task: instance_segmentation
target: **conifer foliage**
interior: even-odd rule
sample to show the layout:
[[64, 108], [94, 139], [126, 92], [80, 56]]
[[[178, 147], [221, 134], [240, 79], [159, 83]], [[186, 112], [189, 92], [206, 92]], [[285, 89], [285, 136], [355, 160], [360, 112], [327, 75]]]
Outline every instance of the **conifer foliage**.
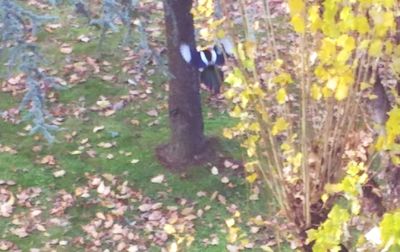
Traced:
[[0, 24], [3, 26], [0, 33], [0, 57], [5, 58], [6, 65], [8, 66], [8, 74], [18, 71], [22, 72], [25, 76], [26, 92], [19, 107], [20, 111], [27, 109], [23, 119], [28, 120], [32, 120], [33, 124], [30, 134], [41, 133], [46, 138], [48, 142], [53, 142], [55, 138], [51, 133], [59, 128], [49, 123], [51, 116], [46, 109], [45, 98], [45, 89], [59, 86], [56, 78], [47, 75], [40, 67], [43, 64], [44, 60], [40, 53], [39, 47], [32, 41], [31, 37], [35, 35], [42, 24], [55, 19], [54, 17], [36, 14], [26, 9], [13, 1], [2, 1], [0, 4]]

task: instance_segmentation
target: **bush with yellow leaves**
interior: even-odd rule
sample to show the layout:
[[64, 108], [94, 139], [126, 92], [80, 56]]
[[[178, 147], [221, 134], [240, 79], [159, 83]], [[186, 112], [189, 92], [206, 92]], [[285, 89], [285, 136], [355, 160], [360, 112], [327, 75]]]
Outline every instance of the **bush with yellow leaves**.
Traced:
[[[391, 42], [396, 30], [397, 0], [326, 0], [318, 1], [288, 0], [290, 24], [297, 35], [293, 46], [284, 52], [277, 47], [276, 34], [267, 1], [263, 1], [265, 15], [261, 22], [251, 22], [246, 9], [246, 0], [239, 0], [239, 7], [243, 21], [244, 37], [236, 32], [237, 28], [226, 16], [220, 19], [209, 19], [214, 14], [208, 7], [212, 6], [213, 0], [201, 0], [194, 11], [196, 19], [211, 20], [202, 26], [202, 36], [208, 41], [227, 36], [232, 37], [236, 44], [235, 64], [225, 80], [229, 87], [224, 96], [232, 102], [231, 116], [240, 120], [235, 127], [225, 129], [223, 135], [229, 139], [238, 138], [247, 151], [248, 159], [246, 164], [247, 180], [252, 184], [260, 177], [268, 186], [285, 217], [299, 228], [292, 231], [300, 239], [303, 232], [317, 222], [311, 212], [312, 207], [321, 206], [332, 209], [325, 223], [320, 225], [319, 231], [310, 231], [308, 240], [318, 241], [318, 235], [322, 235], [327, 226], [339, 228], [351, 221], [350, 217], [359, 215], [359, 211], [350, 212], [332, 203], [335, 199], [324, 194], [325, 186], [342, 180], [348, 170], [358, 166], [351, 162], [364, 163], [362, 172], [366, 174], [378, 153], [388, 152], [394, 164], [400, 164], [400, 112], [398, 95], [393, 89], [391, 93], [393, 107], [382, 126], [374, 125], [367, 104], [372, 100], [381, 98], [375, 91], [378, 65], [384, 62], [385, 66], [391, 66], [391, 74], [397, 76], [400, 72], [399, 62], [400, 46]], [[341, 240], [339, 235], [330, 249], [336, 252]], [[255, 29], [261, 30], [268, 40], [256, 37]], [[344, 212], [348, 218], [332, 221]], [[229, 13], [229, 7], [224, 5], [225, 13]], [[353, 198], [351, 204], [359, 204]], [[322, 251], [328, 251], [328, 247], [322, 247]], [[398, 236], [394, 242], [399, 243]]]

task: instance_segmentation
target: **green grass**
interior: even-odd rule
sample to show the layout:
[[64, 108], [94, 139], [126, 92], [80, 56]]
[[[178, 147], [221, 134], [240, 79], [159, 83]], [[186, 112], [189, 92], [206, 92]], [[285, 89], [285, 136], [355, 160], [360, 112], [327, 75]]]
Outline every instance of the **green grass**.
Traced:
[[[111, 117], [104, 117], [89, 109], [102, 95], [115, 102], [122, 95], [126, 95], [130, 87], [126, 84], [105, 82], [97, 76], [90, 76], [85, 82], [71, 86], [68, 90], [58, 92], [59, 96], [58, 102], [71, 109], [85, 105], [85, 121], [69, 115], [62, 126], [64, 129], [56, 134], [58, 141], [52, 145], [48, 145], [40, 136], [20, 136], [28, 133], [23, 129], [29, 121], [16, 126], [0, 120], [0, 144], [13, 147], [19, 152], [14, 155], [0, 152], [0, 179], [16, 181], [16, 185], [6, 187], [15, 194], [28, 187], [39, 187], [43, 190], [40, 197], [33, 199], [34, 206], [43, 209], [44, 224], [48, 218], [56, 218], [49, 213], [54, 203], [56, 193], [62, 190], [74, 195], [76, 188], [87, 185], [85, 174], [100, 174], [108, 173], [128, 181], [130, 186], [146, 197], [166, 205], [177, 205], [177, 200], [184, 198], [195, 204], [195, 210], [203, 209], [208, 205], [212, 208], [194, 221], [194, 243], [186, 251], [224, 251], [227, 244], [225, 219], [232, 218], [232, 214], [227, 210], [229, 205], [236, 204], [244, 226], [247, 218], [267, 213], [266, 195], [261, 195], [262, 199], [256, 202], [248, 200], [249, 188], [244, 179], [228, 169], [220, 168], [221, 176], [211, 175], [209, 166], [195, 167], [187, 171], [184, 177], [177, 173], [172, 173], [160, 165], [155, 158], [154, 149], [160, 144], [168, 141], [169, 135], [167, 112], [165, 108], [159, 110], [158, 124], [149, 126], [156, 118], [147, 116], [146, 111], [167, 103], [167, 96], [162, 86], [167, 80], [160, 73], [148, 77], [153, 83], [153, 93], [145, 100], [137, 99]], [[78, 197], [74, 205], [67, 209], [65, 215], [57, 218], [67, 218], [68, 224], [64, 227], [49, 225], [46, 232], [33, 231], [25, 238], [19, 238], [10, 232], [10, 227], [16, 227], [12, 222], [13, 218], [17, 218], [17, 213], [29, 212], [29, 208], [17, 206], [11, 218], [0, 218], [0, 238], [14, 242], [23, 251], [27, 251], [31, 248], [42, 248], [48, 245], [50, 241], [56, 239], [69, 241], [69, 246], [53, 245], [57, 251], [84, 251], [83, 246], [71, 245], [72, 239], [81, 236], [87, 239], [87, 235], [82, 229], [82, 225], [88, 224], [95, 216], [98, 211], [111, 211], [96, 204], [90, 205]], [[65, 57], [82, 57], [87, 56], [96, 57], [98, 30], [94, 28], [83, 25], [70, 28], [65, 17], [67, 10], [62, 14], [61, 22], [64, 27], [51, 34], [42, 31], [39, 36], [39, 43], [46, 46], [45, 53], [51, 55], [49, 60], [53, 62], [52, 66], [61, 72], [65, 62]], [[223, 128], [233, 126], [236, 121], [228, 116], [204, 104], [205, 134], [209, 136], [221, 136]], [[220, 138], [221, 151], [228, 157], [239, 159], [243, 157], [243, 151], [237, 142]], [[0, 92], [0, 110], [18, 105], [19, 98]], [[117, 49], [122, 37], [121, 33], [107, 36], [104, 50]], [[72, 43], [74, 49], [72, 55], [62, 55], [58, 49], [60, 42]], [[204, 246], [203, 239], [209, 238], [213, 233], [219, 237], [219, 245]], [[56, 166], [41, 164], [37, 161], [47, 155], [55, 156]], [[77, 43], [76, 38], [82, 34], [96, 34], [90, 43]], [[164, 173], [167, 183], [159, 184], [150, 183], [151, 177]], [[88, 137], [88, 144], [81, 155], [69, 154], [82, 146], [81, 141]], [[121, 60], [118, 56], [106, 56], [108, 61], [117, 69]], [[227, 201], [225, 205], [210, 197], [215, 192], [223, 195]], [[116, 146], [108, 149], [97, 147], [100, 142], [115, 142]], [[234, 185], [233, 189], [220, 182], [220, 178], [226, 175]], [[66, 170], [66, 175], [60, 178], [54, 178], [53, 172], [61, 169]], [[133, 218], [139, 214], [137, 210], [129, 210], [126, 217]], [[93, 159], [83, 152], [93, 149], [97, 154]], [[160, 251], [159, 245], [149, 244], [149, 251]], [[102, 124], [105, 129], [93, 134], [93, 128]], [[141, 125], [135, 126], [130, 123], [131, 118], [138, 120]], [[77, 133], [69, 142], [64, 139], [73, 132]], [[199, 191], [208, 193], [206, 197], [197, 197]], [[42, 146], [41, 150], [34, 152], [34, 146]], [[131, 159], [139, 159], [138, 164], [132, 164]], [[118, 137], [112, 137], [112, 132], [118, 132]], [[106, 159], [109, 154], [114, 155], [113, 159]], [[163, 95], [160, 100], [155, 94]], [[247, 232], [245, 226], [242, 231]], [[128, 151], [131, 155], [125, 156]], [[208, 118], [210, 112], [212, 117]]]

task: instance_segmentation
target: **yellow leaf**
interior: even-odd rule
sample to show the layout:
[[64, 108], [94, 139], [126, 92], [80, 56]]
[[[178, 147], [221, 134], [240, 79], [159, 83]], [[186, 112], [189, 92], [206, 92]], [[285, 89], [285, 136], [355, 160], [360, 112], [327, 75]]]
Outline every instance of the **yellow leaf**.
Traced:
[[322, 96], [321, 88], [316, 84], [313, 84], [311, 87], [311, 97], [316, 100], [320, 100]]
[[325, 86], [325, 87], [322, 88], [322, 93], [324, 98], [328, 98], [332, 96], [333, 93], [332, 90]]
[[368, 32], [369, 32], [370, 28], [369, 26], [368, 19], [364, 16], [357, 16], [355, 19], [355, 27], [358, 32], [362, 35]]
[[395, 155], [392, 155], [391, 160], [394, 165], [400, 165], [400, 157]]
[[319, 65], [318, 65], [314, 71], [314, 73], [316, 76], [317, 77], [322, 81], [327, 81], [330, 77], [329, 73], [326, 69], [325, 70], [323, 66]]
[[291, 20], [291, 23], [294, 29], [297, 33], [303, 34], [305, 31], [305, 27], [304, 18], [299, 14], [297, 14], [293, 16]]
[[302, 152], [301, 154], [300, 152], [296, 154], [296, 156], [288, 158], [289, 164], [290, 162], [293, 166], [295, 170], [296, 173], [296, 170], [301, 166], [302, 156]]
[[235, 243], [238, 237], [238, 234], [239, 228], [235, 227], [231, 227], [233, 228], [229, 228], [228, 242], [231, 243]]
[[233, 138], [233, 134], [232, 130], [228, 129], [229, 128], [224, 128], [223, 131], [223, 136], [226, 138], [231, 139]]
[[282, 73], [277, 76], [273, 79], [273, 82], [283, 85], [292, 83], [293, 81], [293, 79], [292, 79], [290, 74], [283, 72], [285, 73]]
[[282, 151], [287, 152], [292, 150], [292, 148], [290, 144], [288, 143], [282, 143], [280, 147]]
[[253, 59], [255, 59], [255, 57], [257, 49], [255, 41], [247, 40], [244, 43], [244, 49], [248, 58]]
[[373, 86], [369, 83], [365, 82], [361, 82], [360, 85], [360, 90], [362, 90], [362, 91], [366, 89], [370, 88]]
[[235, 224], [235, 220], [232, 218], [225, 220], [226, 225], [230, 228]]
[[245, 48], [243, 43], [238, 43], [238, 49], [237, 47], [238, 56], [241, 62], [242, 60], [242, 62], [246, 61], [247, 58], [246, 57], [245, 49], [243, 48]]
[[255, 155], [256, 151], [256, 149], [254, 145], [249, 145], [251, 146], [246, 146], [247, 150], [247, 154], [249, 157], [253, 157]]
[[348, 6], [347, 6], [343, 8], [340, 13], [340, 18], [341, 22], [338, 25], [341, 32], [347, 32], [350, 30], [354, 30], [355, 26], [355, 18], [352, 11], [352, 8]]
[[255, 172], [255, 168], [258, 164], [258, 162], [256, 161], [251, 161], [253, 162], [249, 162], [245, 164], [245, 171], [249, 173], [253, 173]]
[[386, 41], [385, 44], [385, 54], [390, 55], [392, 54], [393, 50], [393, 45], [390, 41]]
[[230, 112], [230, 116], [237, 118], [240, 117], [242, 111], [240, 107], [237, 105], [235, 105], [234, 109]]
[[321, 197], [321, 200], [324, 202], [322, 203], [326, 203], [326, 202], [329, 198], [328, 194], [324, 193]]
[[336, 77], [329, 79], [326, 85], [326, 87], [333, 91], [336, 89], [338, 82], [338, 78]]
[[328, 193], [332, 194], [333, 193], [337, 193], [343, 191], [343, 185], [341, 184], [326, 184], [324, 190]]
[[359, 214], [361, 207], [359, 202], [355, 200], [351, 202], [351, 210], [352, 214], [357, 215]]
[[339, 101], [343, 100], [344, 99], [348, 96], [349, 86], [342, 82], [339, 82], [339, 86], [338, 84], [335, 94], [335, 98]]
[[226, 37], [225, 31], [221, 29], [217, 31], [217, 35], [216, 35], [218, 39], [222, 39]]
[[337, 57], [337, 60], [339, 64], [345, 64], [348, 60], [352, 54], [352, 51], [351, 51], [344, 49], [340, 51]]
[[255, 122], [254, 122], [250, 124], [248, 128], [248, 130], [255, 132], [259, 132], [260, 131], [260, 127], [259, 123]]
[[314, 5], [309, 8], [308, 17], [309, 20], [311, 24], [311, 28], [310, 26], [312, 32], [316, 32], [320, 27], [321, 26], [320, 11], [320, 6], [318, 5]]
[[288, 128], [289, 124], [283, 117], [279, 117], [274, 124], [271, 131], [272, 135], [276, 135], [283, 131], [284, 131]]
[[279, 59], [275, 60], [273, 64], [274, 64], [274, 67], [278, 68], [282, 67], [282, 66], [284, 62], [282, 59]]
[[393, 71], [397, 74], [400, 74], [400, 58], [398, 57], [394, 57], [392, 60], [391, 67]]
[[334, 40], [329, 38], [324, 38], [326, 39], [323, 39], [320, 49], [318, 52], [318, 55], [320, 59], [323, 63], [328, 62], [334, 57], [336, 56], [336, 44]]
[[385, 27], [390, 28], [394, 27], [395, 23], [395, 20], [394, 15], [392, 11], [388, 11], [383, 14], [383, 24]]
[[276, 96], [277, 102], [280, 104], [284, 104], [286, 101], [287, 96], [286, 89], [284, 88], [280, 88], [277, 93]]
[[165, 224], [164, 227], [164, 231], [168, 234], [170, 235], [176, 233], [176, 230], [174, 226], [170, 224]]
[[370, 41], [371, 40], [366, 39], [364, 40], [362, 40], [359, 46], [358, 45], [359, 49], [367, 49], [369, 47]]
[[388, 9], [393, 7], [395, 5], [395, 1], [393, 0], [383, 0], [383, 4], [387, 9], [388, 7]]
[[258, 177], [257, 173], [253, 173], [250, 175], [246, 176], [246, 180], [251, 184], [254, 183], [254, 182]]
[[225, 78], [225, 82], [229, 84], [234, 87], [241, 87], [243, 84], [243, 76], [240, 70], [241, 69], [235, 68], [231, 71], [229, 75]]
[[266, 245], [261, 245], [260, 247], [263, 251], [268, 252], [274, 252], [274, 251], [270, 246]]
[[382, 50], [382, 41], [380, 40], [374, 40], [371, 44], [368, 51], [369, 55], [373, 57], [377, 57], [381, 56]]
[[247, 106], [249, 101], [249, 94], [247, 92], [243, 92], [240, 96], [240, 102], [241, 102], [240, 104], [243, 109], [246, 109]]
[[350, 36], [346, 34], [341, 36], [337, 39], [337, 44], [343, 48], [344, 49], [350, 51], [354, 50], [355, 46], [356, 48], [356, 43], [353, 37]]
[[303, 0], [289, 0], [289, 8], [292, 16], [296, 14], [297, 14], [301, 13], [304, 9], [305, 8], [305, 4]]

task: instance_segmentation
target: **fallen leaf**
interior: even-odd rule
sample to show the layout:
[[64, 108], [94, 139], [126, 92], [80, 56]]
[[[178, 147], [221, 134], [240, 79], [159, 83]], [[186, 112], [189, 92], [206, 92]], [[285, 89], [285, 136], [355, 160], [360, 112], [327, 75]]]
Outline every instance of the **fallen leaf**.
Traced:
[[235, 224], [235, 220], [232, 218], [225, 220], [226, 225], [230, 228], [231, 227]]
[[104, 129], [105, 128], [104, 125], [100, 125], [102, 126], [97, 126], [93, 128], [93, 133], [96, 133]]
[[229, 244], [226, 246], [228, 252], [238, 252], [239, 250], [238, 246]]
[[213, 166], [211, 170], [211, 173], [214, 175], [218, 175], [219, 173], [218, 168], [214, 166]]
[[167, 234], [171, 235], [177, 232], [176, 231], [176, 230], [174, 226], [170, 224], [165, 224], [163, 230], [164, 228], [164, 230]]
[[150, 204], [143, 204], [139, 206], [138, 209], [142, 212], [146, 212], [152, 209], [152, 205]]
[[136, 245], [130, 245], [128, 249], [128, 252], [135, 252], [139, 251], [139, 247]]
[[13, 234], [21, 238], [27, 237], [28, 235], [27, 230], [25, 228], [21, 227], [19, 228], [12, 228], [11, 227], [10, 232]]
[[133, 159], [132, 161], [131, 159], [131, 164], [136, 164], [140, 161], [137, 159]]
[[113, 144], [108, 142], [102, 142], [100, 143], [96, 146], [107, 149], [113, 147]]
[[225, 184], [229, 183], [229, 178], [225, 176], [223, 178], [222, 176], [221, 182]]
[[140, 121], [135, 119], [132, 119], [130, 122], [131, 124], [135, 126], [139, 126], [140, 125]]
[[224, 166], [227, 168], [229, 168], [233, 166], [234, 165], [231, 161], [227, 160], [224, 161]]
[[60, 50], [60, 52], [64, 54], [68, 54], [72, 53], [73, 49], [69, 44], [62, 44]]
[[151, 213], [148, 217], [149, 220], [152, 221], [156, 221], [160, 220], [163, 216], [164, 215], [160, 212], [162, 211], [155, 211]]
[[168, 251], [169, 252], [177, 252], [178, 250], [178, 246], [176, 242], [174, 242], [169, 246]]
[[101, 98], [100, 96], [100, 100], [96, 102], [97, 105], [102, 109], [103, 109], [107, 108], [111, 106], [111, 102], [106, 99], [106, 98], [102, 96]]
[[9, 191], [5, 189], [0, 188], [0, 217], [10, 217], [13, 211], [13, 206], [15, 202], [15, 198], [13, 194]]
[[81, 35], [78, 37], [78, 41], [80, 41], [86, 43], [90, 41], [90, 38], [88, 36], [81, 34], [83, 35]]
[[12, 248], [15, 245], [11, 242], [6, 240], [0, 240], [0, 250], [2, 251], [6, 251]]
[[44, 157], [40, 160], [40, 164], [54, 165], [56, 164], [55, 157], [51, 155], [48, 155]]
[[147, 110], [146, 114], [153, 117], [157, 117], [158, 115], [158, 114], [157, 110], [153, 109], [148, 111]]
[[107, 81], [111, 81], [116, 77], [113, 75], [104, 75], [103, 77], [102, 75], [102, 80]]
[[158, 184], [163, 182], [164, 180], [164, 176], [165, 175], [161, 174], [159, 175], [158, 175], [152, 178], [151, 181], [153, 183], [158, 183]]
[[53, 176], [56, 178], [63, 177], [66, 173], [66, 171], [64, 170], [60, 170], [53, 172]]
[[111, 190], [109, 186], [105, 186], [104, 182], [102, 180], [101, 182], [97, 188], [97, 192], [100, 194], [105, 195], [105, 196], [109, 194]]
[[62, 27], [63, 26], [59, 23], [55, 23], [53, 24], [48, 24], [45, 26], [52, 28], [53, 29], [57, 29]]

